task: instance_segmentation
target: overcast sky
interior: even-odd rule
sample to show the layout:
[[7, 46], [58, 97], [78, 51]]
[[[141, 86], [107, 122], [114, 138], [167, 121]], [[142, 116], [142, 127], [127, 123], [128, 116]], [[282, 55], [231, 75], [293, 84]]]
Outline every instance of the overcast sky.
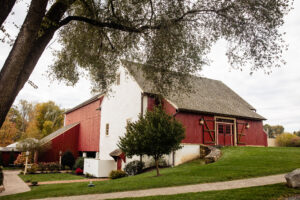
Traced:
[[[213, 61], [210, 66], [205, 67], [200, 73], [201, 75], [209, 78], [221, 80], [257, 109], [257, 112], [269, 120], [264, 122], [273, 125], [282, 124], [288, 132], [300, 130], [300, 57], [299, 53], [300, 47], [300, 0], [295, 0], [294, 8], [286, 18], [282, 31], [286, 32], [285, 39], [289, 46], [289, 50], [285, 53], [284, 58], [287, 62], [286, 66], [281, 68], [273, 69], [273, 73], [269, 75], [264, 74], [262, 71], [256, 72], [252, 75], [249, 75], [249, 70], [237, 71], [230, 68], [225, 55], [226, 45], [225, 41], [220, 41], [212, 50], [209, 58]], [[54, 101], [63, 108], [70, 108], [89, 98], [91, 95], [90, 91], [91, 85], [87, 79], [82, 78], [75, 87], [69, 87], [57, 81], [51, 82], [47, 76], [47, 67], [55, 60], [51, 52], [59, 47], [54, 36], [51, 46], [49, 46], [43, 54], [30, 78], [31, 81], [38, 85], [38, 89], [35, 89], [27, 83], [18, 96], [15, 102], [16, 105], [20, 99], [24, 99], [35, 102], [44, 102], [50, 100]], [[14, 7], [14, 15], [9, 16], [6, 25], [7, 30], [13, 35], [17, 35], [17, 30], [11, 22], [21, 25], [26, 13], [23, 0]], [[0, 66], [2, 67], [11, 47], [6, 44], [0, 43]]]

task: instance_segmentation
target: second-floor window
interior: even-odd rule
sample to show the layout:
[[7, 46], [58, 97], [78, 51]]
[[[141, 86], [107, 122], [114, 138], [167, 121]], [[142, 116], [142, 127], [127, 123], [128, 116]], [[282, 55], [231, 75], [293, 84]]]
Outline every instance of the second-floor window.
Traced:
[[109, 135], [109, 123], [107, 123], [106, 126], [106, 132], [105, 130], [106, 135]]

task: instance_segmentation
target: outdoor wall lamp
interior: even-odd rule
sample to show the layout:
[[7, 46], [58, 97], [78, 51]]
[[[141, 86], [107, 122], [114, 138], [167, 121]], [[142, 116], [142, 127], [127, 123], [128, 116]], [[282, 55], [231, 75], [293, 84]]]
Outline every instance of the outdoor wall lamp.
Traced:
[[200, 125], [204, 125], [204, 119], [202, 117], [201, 120], [199, 122]]
[[246, 123], [246, 127], [245, 125], [246, 129], [248, 129], [250, 128], [250, 124], [248, 123]]

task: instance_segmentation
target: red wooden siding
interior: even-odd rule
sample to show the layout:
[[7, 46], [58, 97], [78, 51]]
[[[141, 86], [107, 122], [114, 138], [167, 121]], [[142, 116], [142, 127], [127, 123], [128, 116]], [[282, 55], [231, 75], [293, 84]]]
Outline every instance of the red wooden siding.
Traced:
[[[179, 121], [182, 123], [185, 128], [185, 139], [181, 141], [184, 143], [199, 144], [214, 145], [216, 144], [215, 137], [216, 132], [212, 132], [215, 130], [215, 119], [213, 115], [208, 115], [198, 114], [187, 112], [181, 112], [177, 113], [175, 108], [167, 101], [163, 99], [163, 107], [168, 114], [173, 115], [176, 113], [175, 117]], [[240, 145], [248, 145], [267, 146], [267, 135], [264, 133], [262, 121], [248, 120], [237, 119], [237, 127], [237, 131], [240, 132], [244, 126], [243, 133], [245, 136], [240, 137]], [[217, 138], [220, 140], [219, 144], [224, 145], [234, 145], [234, 129], [236, 129], [232, 124], [230, 130], [232, 135], [228, 134], [224, 134]], [[148, 110], [153, 110], [153, 108], [156, 104], [154, 97], [148, 97]], [[246, 123], [249, 123], [250, 127], [249, 130], [245, 128]], [[203, 118], [205, 122], [203, 125], [200, 125], [201, 118]], [[207, 131], [211, 129], [211, 132]]]
[[[3, 166], [9, 166], [10, 154], [10, 152], [2, 152], [2, 158]], [[21, 153], [19, 152], [15, 152], [14, 150], [14, 160], [16, 160], [17, 156]]]
[[240, 142], [245, 144], [237, 144], [240, 145], [252, 145], [267, 146], [267, 135], [264, 131], [263, 129], [263, 125], [262, 121], [247, 120], [243, 120], [239, 119], [237, 121], [238, 130], [239, 134], [242, 128], [243, 124], [249, 123], [250, 126], [249, 129], [244, 129], [243, 133], [244, 131], [245, 136], [242, 136]]
[[79, 129], [80, 125], [77, 125], [64, 133], [58, 136], [51, 140], [50, 147], [51, 148], [39, 155], [39, 162], [58, 162], [59, 160], [59, 151], [60, 151], [64, 152], [68, 150], [72, 152], [75, 158], [79, 157], [78, 156], [78, 149], [77, 147], [78, 143], [78, 139]]
[[97, 110], [100, 106], [103, 99], [103, 97], [89, 104], [77, 109], [76, 110], [66, 114], [66, 125], [72, 124], [73, 123], [80, 122], [79, 136], [78, 141], [78, 151], [99, 151], [100, 133], [100, 127], [101, 111]]

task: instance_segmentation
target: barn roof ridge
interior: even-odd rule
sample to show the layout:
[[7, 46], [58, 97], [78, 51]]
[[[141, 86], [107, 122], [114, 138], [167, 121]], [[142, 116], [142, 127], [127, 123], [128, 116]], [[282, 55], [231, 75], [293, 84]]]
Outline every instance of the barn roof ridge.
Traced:
[[72, 108], [71, 108], [64, 112], [64, 114], [67, 114], [76, 110], [95, 101], [101, 98], [105, 93], [100, 93], [96, 95], [81, 103]]
[[[164, 97], [176, 105], [179, 110], [185, 110], [196, 111], [206, 113], [213, 113], [226, 116], [234, 116], [238, 117], [254, 119], [259, 120], [265, 120], [265, 118], [257, 113], [256, 114], [256, 109], [220, 80], [216, 80], [204, 77], [194, 76], [196, 75], [190, 75], [191, 84], [193, 82], [192, 89], [195, 92], [172, 92]], [[143, 64], [125, 60], [121, 60], [123, 65], [133, 77], [144, 93], [156, 94], [154, 83], [147, 79], [144, 75], [144, 71], [140, 68], [146, 65]]]

